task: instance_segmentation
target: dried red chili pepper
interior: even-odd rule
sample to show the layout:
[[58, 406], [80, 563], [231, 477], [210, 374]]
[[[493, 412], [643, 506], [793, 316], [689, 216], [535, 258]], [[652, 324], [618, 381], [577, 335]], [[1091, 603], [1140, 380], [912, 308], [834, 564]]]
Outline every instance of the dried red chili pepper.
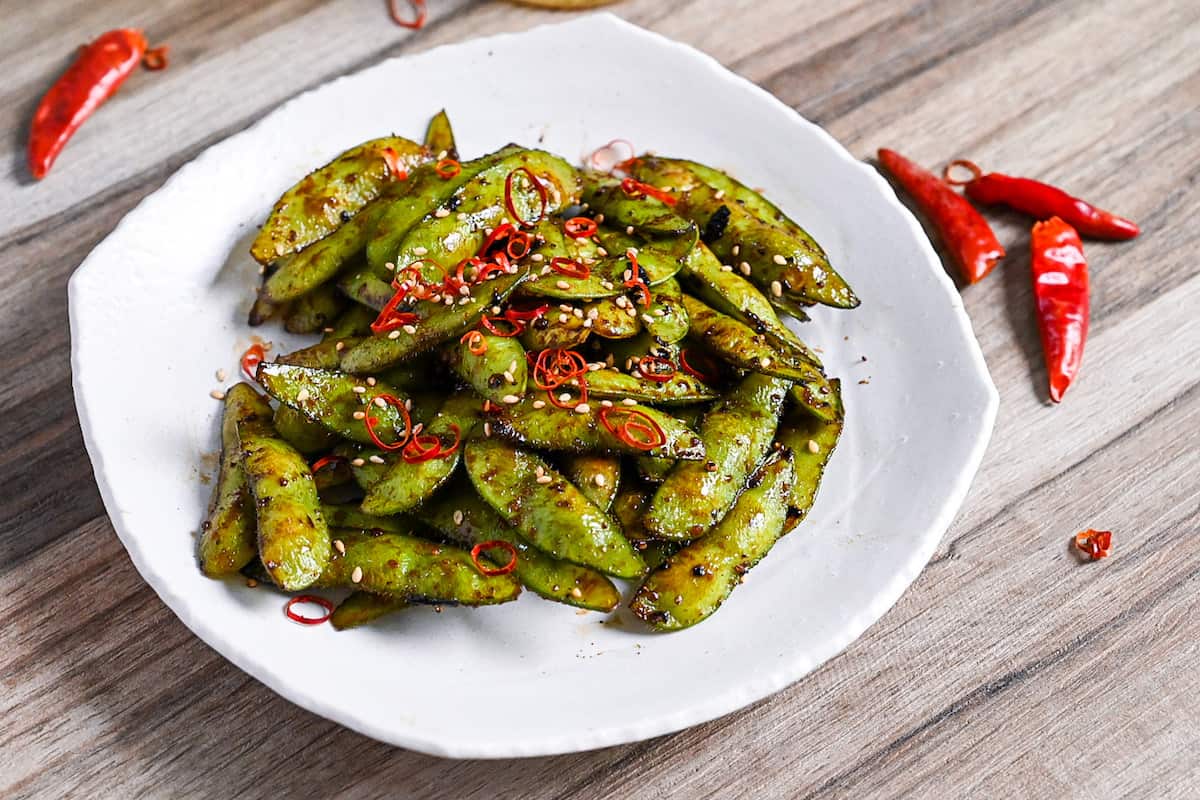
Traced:
[[1063, 220], [1056, 217], [1033, 225], [1031, 246], [1034, 292], [1048, 378], [1050, 399], [1058, 403], [1079, 370], [1087, 333], [1089, 314], [1089, 281], [1087, 265], [1078, 233]]
[[976, 283], [988, 274], [1006, 253], [986, 221], [972, 205], [937, 176], [890, 149], [879, 149], [878, 154], [879, 162], [913, 199], [937, 230], [950, 254], [957, 264], [961, 275], [969, 283]]
[[43, 179], [63, 148], [83, 122], [116, 91], [148, 54], [147, 68], [160, 69], [166, 65], [166, 47], [159, 47], [147, 53], [147, 40], [141, 30], [129, 28], [108, 31], [81, 49], [75, 60], [44, 95], [33, 117], [27, 154], [29, 168], [34, 178]]
[[1112, 531], [1100, 531], [1089, 529], [1078, 533], [1074, 537], [1074, 544], [1077, 549], [1086, 555], [1092, 560], [1098, 560], [1108, 556], [1112, 545]]
[[[1072, 226], [1084, 237], [1112, 240], [1126, 240], [1138, 236], [1141, 230], [1135, 222], [1100, 209], [1054, 186], [1031, 179], [996, 173], [985, 173], [969, 160], [956, 160], [949, 163], [944, 172], [945, 180], [952, 185], [963, 185], [970, 200], [987, 205], [1003, 204], [1041, 220], [1057, 216]], [[972, 179], [965, 181], [952, 179], [952, 169], [961, 166], [972, 174]]]

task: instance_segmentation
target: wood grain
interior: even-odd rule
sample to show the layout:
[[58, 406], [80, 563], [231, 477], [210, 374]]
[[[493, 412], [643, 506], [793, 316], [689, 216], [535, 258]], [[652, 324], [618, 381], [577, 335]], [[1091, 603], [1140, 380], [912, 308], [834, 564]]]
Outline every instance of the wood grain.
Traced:
[[[994, 216], [1010, 257], [993, 278], [963, 295], [1003, 401], [995, 436], [967, 503], [927, 569], [891, 612], [839, 657], [777, 696], [711, 723], [643, 743], [563, 757], [503, 762], [448, 762], [381, 745], [298, 709], [243, 674], [195, 639], [142, 583], [110, 528], [93, 482], [71, 399], [65, 282], [84, 256], [130, 208], [197, 153], [307, 88], [388, 57], [495, 31], [518, 30], [563, 16], [502, 3], [438, 0], [428, 28], [415, 36], [389, 25], [380, 2], [166, 0], [159, 2], [8, 4], [0, 34], [0, 209], [0, 442], [0, 617], [0, 797], [232, 796], [629, 798], [676, 797], [1190, 797], [1200, 785], [1200, 686], [1195, 643], [1200, 637], [1200, 553], [1193, 546], [1200, 517], [1200, 277], [1196, 141], [1200, 132], [1200, 4], [1155, 0], [847, 0], [807, 5], [781, 0], [633, 0], [612, 8], [633, 21], [702, 48], [821, 124], [863, 159], [889, 144], [932, 166], [957, 156], [1055, 181], [1142, 221], [1146, 233], [1132, 244], [1087, 246], [1093, 273], [1093, 331], [1082, 378], [1061, 408], [1048, 407], [1027, 277], [1027, 222], [1014, 214]], [[139, 25], [173, 46], [171, 70], [135, 77], [79, 134], [47, 181], [33, 186], [23, 168], [26, 123], [39, 96], [79, 42], [117, 25]], [[1116, 554], [1099, 564], [1079, 564], [1067, 547], [1068, 534], [1087, 525], [1116, 530]]]

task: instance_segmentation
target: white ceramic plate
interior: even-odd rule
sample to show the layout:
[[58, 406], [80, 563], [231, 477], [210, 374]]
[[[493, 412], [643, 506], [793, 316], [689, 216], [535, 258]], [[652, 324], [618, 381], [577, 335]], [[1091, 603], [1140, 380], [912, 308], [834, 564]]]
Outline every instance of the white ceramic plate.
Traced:
[[[696, 51], [602, 14], [524, 33], [482, 39], [384, 63], [297, 97], [248, 130], [212, 147], [139, 205], [85, 261], [70, 283], [74, 386], [85, 439], [108, 514], [140, 573], [188, 627], [233, 662], [293, 702], [373, 737], [416, 750], [456, 757], [503, 757], [551, 754], [619, 744], [673, 731], [731, 712], [792, 683], [846, 647], [891, 606], [924, 566], [965, 496], [992, 428], [998, 401], [959, 298], [918, 226], [882, 178], [789, 108]], [[848, 425], [810, 518], [782, 542], [713, 618], [686, 632], [653, 636], [626, 618], [616, 623], [526, 594], [515, 604], [483, 609], [412, 610], [352, 633], [289, 623], [277, 592], [204, 579], [195, 565], [194, 538], [211, 490], [200, 478], [212, 470], [220, 404], [209, 398], [218, 367], [235, 376], [237, 359], [251, 339], [243, 320], [258, 276], [245, 248], [278, 193], [310, 169], [357, 142], [392, 131], [419, 137], [430, 115], [446, 105], [468, 158], [513, 141], [576, 158], [617, 136], [658, 152], [682, 155], [726, 168], [765, 192], [811, 231], [864, 301], [854, 312], [817, 309], [801, 332], [845, 385]], [[262, 334], [284, 349], [298, 344], [275, 329]]]

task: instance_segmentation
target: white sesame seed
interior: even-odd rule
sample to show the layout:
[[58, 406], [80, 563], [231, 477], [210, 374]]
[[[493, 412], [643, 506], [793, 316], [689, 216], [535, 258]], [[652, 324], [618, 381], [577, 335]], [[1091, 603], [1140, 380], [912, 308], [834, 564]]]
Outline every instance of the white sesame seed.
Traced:
[[446, 217], [450, 215], [450, 210], [443, 208], [438, 208], [434, 213], [434, 217], [442, 218]]
[[535, 474], [538, 476], [545, 474], [545, 469], [542, 465], [538, 465], [535, 470]]
[[556, 283], [556, 287], [560, 289], [565, 290], [570, 288], [570, 284], [565, 280], [558, 280]]
[[721, 271], [726, 272], [731, 272], [734, 270], [733, 269], [732, 265], [722, 265], [721, 267]]
[[464, 517], [462, 510], [455, 510], [453, 513], [453, 520], [456, 525], [461, 525], [463, 521]]
[[615, 288], [613, 283], [603, 279], [600, 283], [603, 288], [610, 291]]
[[411, 398], [405, 400], [404, 405], [406, 409], [406, 410], [411, 411], [412, 409], [412, 402]]
[[362, 394], [366, 393], [367, 389], [365, 386], [357, 386], [357, 385], [352, 388], [353, 393]]
[[603, 247], [597, 247], [597, 254], [602, 257], [607, 257], [609, 254], [607, 250]]
[[625, 398], [622, 400], [622, 404], [628, 406], [633, 406], [637, 405], [637, 401], [631, 398]]
[[762, 357], [760, 360], [760, 364], [762, 368], [766, 368], [770, 366], [772, 360], [768, 357]]
[[583, 593], [579, 587], [573, 587], [570, 592], [571, 596], [574, 598], [578, 598], [582, 597]]
[[630, 225], [626, 227], [626, 232], [629, 236], [633, 234], [635, 229], [633, 225]]
[[459, 288], [459, 294], [462, 296], [470, 296], [470, 287], [464, 285]]
[[570, 313], [574, 308], [569, 304], [563, 303], [558, 306], [559, 310], [565, 312]]
[[638, 248], [634, 247], [629, 247], [626, 252], [626, 257], [629, 258], [636, 257], [639, 252]]
[[659, 307], [653, 310], [653, 313], [655, 316], [662, 317], [666, 315], [666, 312], [663, 308]]
[[353, 466], [360, 467], [364, 466], [366, 462], [363, 458], [359, 457], [352, 459], [351, 463]]
[[407, 324], [402, 327], [403, 332], [407, 334], [412, 335], [416, 333], [416, 327], [410, 324]]
[[389, 271], [395, 271], [396, 267], [394, 262], [389, 261], [385, 263], [385, 268]]
[[382, 397], [375, 397], [374, 400], [375, 405], [380, 408], [386, 408], [387, 404], [386, 400]]
[[485, 437], [491, 437], [491, 427], [490, 422], [485, 422], [483, 428]]
[[423, 246], [418, 246], [413, 249], [413, 253], [417, 256], [424, 256], [428, 253], [428, 249]]
[[593, 320], [589, 319], [585, 319], [582, 326], [586, 329], [591, 329], [593, 326]]
[[629, 303], [628, 299], [623, 295], [616, 297], [615, 303], [618, 307], [623, 308], [627, 307]]
[[334, 547], [339, 553], [344, 555], [346, 551], [346, 547], [343, 541], [339, 539], [335, 539], [332, 543]]
[[515, 378], [511, 371], [505, 371], [503, 374], [504, 379], [510, 384], [515, 384]]
[[310, 397], [310, 391], [306, 388], [301, 388], [296, 395], [296, 401], [302, 403], [307, 401]]
[[386, 462], [382, 457], [377, 454], [372, 454], [368, 459], [371, 463], [378, 464], [382, 464]]
[[820, 447], [818, 443], [814, 440], [810, 439], [807, 443], [807, 448], [810, 453], [816, 454], [820, 452]]
[[738, 256], [740, 252], [740, 245], [734, 245], [731, 251], [733, 256]]
[[501, 398], [503, 403], [510, 404], [515, 404], [519, 402], [520, 398], [513, 394], [506, 394]]
[[354, 419], [359, 420], [365, 419], [366, 413], [360, 410], [361, 411], [355, 411], [352, 415]]
[[447, 150], [443, 149], [444, 150], [439, 151], [436, 156], [436, 160], [442, 160], [446, 158], [448, 154]]
[[725, 195], [725, 190], [719, 190], [715, 193], [714, 197], [716, 200], [720, 200], [724, 199]]
[[581, 308], [575, 308], [572, 312], [573, 316], [579, 319], [584, 319], [584, 313]]
[[625, 310], [628, 316], [636, 318], [638, 314], [636, 307], [631, 306]]
[[222, 382], [226, 380], [227, 376], [226, 370], [222, 369], [218, 369], [215, 374], [216, 379]]
[[361, 566], [356, 566], [352, 572], [351, 577], [351, 581], [356, 584], [361, 582], [363, 575], [363, 571]]
[[569, 316], [565, 313], [560, 313], [558, 319], [559, 323], [565, 323], [569, 321]]
[[654, 324], [655, 320], [651, 315], [647, 314], [642, 314], [642, 319], [645, 323], [650, 324]]
[[401, 330], [394, 330], [388, 333], [388, 339], [394, 340], [399, 338], [401, 334]]
[[738, 266], [742, 274], [748, 276], [751, 274], [751, 268], [748, 262], [743, 262]]
[[508, 368], [508, 372], [513, 373], [517, 370], [518, 366], [518, 361], [515, 359], [510, 362]]
[[412, 435], [415, 436], [421, 433], [424, 427], [424, 423], [419, 423], [414, 426], [412, 431]]
[[366, 380], [367, 384], [370, 386], [374, 386], [377, 384], [377, 380], [373, 377], [369, 376]]
[[587, 317], [593, 320], [598, 318], [600, 312], [598, 308], [591, 308], [587, 313]]
[[598, 486], [602, 487], [605, 486], [606, 482], [605, 476], [602, 474], [596, 474], [593, 479], [594, 483]]
[[539, 263], [544, 261], [544, 255], [540, 253], [535, 253], [530, 256], [531, 261]]
[[534, 409], [540, 409], [544, 408], [546, 404], [545, 401], [539, 400], [535, 400], [532, 405]]
[[459, 221], [463, 221], [466, 220], [468, 215], [464, 212], [459, 212], [456, 217]]
[[590, 412], [590, 406], [586, 403], [581, 403], [576, 405], [574, 409], [575, 412], [581, 414], [586, 414]]
[[213, 399], [218, 400], [223, 400], [225, 397], [225, 393], [220, 390], [212, 390], [209, 394]]
[[536, 482], [539, 484], [548, 484], [552, 482], [552, 477], [548, 475], [541, 475], [536, 478]]
[[772, 294], [777, 297], [781, 297], [783, 293], [782, 285], [780, 281], [776, 280], [771, 282], [770, 289]]
[[773, 259], [774, 263], [778, 265], [784, 265], [787, 263], [787, 259], [783, 255], [779, 254], [774, 254]]
[[345, 346], [344, 342], [338, 341], [335, 345], [335, 350], [339, 352], [343, 350]]

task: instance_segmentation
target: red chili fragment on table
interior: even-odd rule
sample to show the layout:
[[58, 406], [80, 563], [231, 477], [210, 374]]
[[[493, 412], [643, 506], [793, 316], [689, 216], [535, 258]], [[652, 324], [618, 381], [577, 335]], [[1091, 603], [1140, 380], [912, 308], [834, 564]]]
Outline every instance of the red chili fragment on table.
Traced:
[[[486, 576], [498, 576], [510, 573], [516, 568], [518, 561], [518, 554], [516, 549], [511, 543], [501, 540], [490, 540], [475, 545], [470, 552], [471, 558], [478, 571]], [[479, 557], [482, 552], [494, 549], [505, 549], [510, 553], [510, 559], [506, 564], [500, 567], [487, 567], [480, 563]]]
[[[324, 623], [331, 617], [334, 610], [334, 604], [326, 598], [313, 595], [300, 595], [290, 599], [285, 606], [285, 613], [288, 618], [298, 623], [306, 625], [315, 625]], [[321, 617], [306, 617], [294, 610], [294, 606], [302, 604], [313, 604], [321, 607], [325, 612]]]
[[410, 20], [405, 19], [401, 17], [398, 5], [398, 0], [389, 0], [389, 13], [393, 21], [400, 26], [416, 30], [422, 28], [426, 22], [427, 12], [426, 4], [425, 0], [407, 0], [414, 14], [414, 18]]
[[[1011, 176], [999, 173], [985, 173], [969, 160], [955, 160], [948, 164], [944, 172], [945, 180], [953, 185], [964, 185], [967, 196], [973, 201], [987, 205], [1002, 204], [1041, 220], [1057, 216], [1072, 226], [1083, 236], [1096, 239], [1123, 240], [1134, 238], [1141, 232], [1136, 222], [1100, 209], [1054, 186], [1031, 179]], [[952, 179], [952, 170], [957, 167], [968, 170], [972, 176], [971, 180], [961, 181]]]
[[1089, 321], [1089, 279], [1087, 265], [1078, 233], [1063, 220], [1055, 217], [1033, 225], [1031, 246], [1033, 285], [1051, 400], [1059, 403], [1080, 368]]
[[166, 66], [166, 46], [147, 51], [147, 40], [141, 30], [129, 28], [108, 31], [89, 44], [81, 48], [75, 60], [43, 96], [33, 117], [27, 154], [28, 165], [33, 177], [40, 180], [45, 176], [66, 144], [75, 132], [121, 85], [145, 58], [147, 69], [160, 69]]
[[938, 232], [964, 280], [973, 284], [985, 277], [1006, 253], [987, 222], [972, 205], [937, 176], [890, 149], [879, 149], [878, 154], [879, 162], [914, 201]]
[[1074, 544], [1077, 549], [1092, 560], [1098, 560], [1109, 556], [1112, 545], [1112, 531], [1099, 531], [1091, 529], [1077, 533], [1074, 538]]

